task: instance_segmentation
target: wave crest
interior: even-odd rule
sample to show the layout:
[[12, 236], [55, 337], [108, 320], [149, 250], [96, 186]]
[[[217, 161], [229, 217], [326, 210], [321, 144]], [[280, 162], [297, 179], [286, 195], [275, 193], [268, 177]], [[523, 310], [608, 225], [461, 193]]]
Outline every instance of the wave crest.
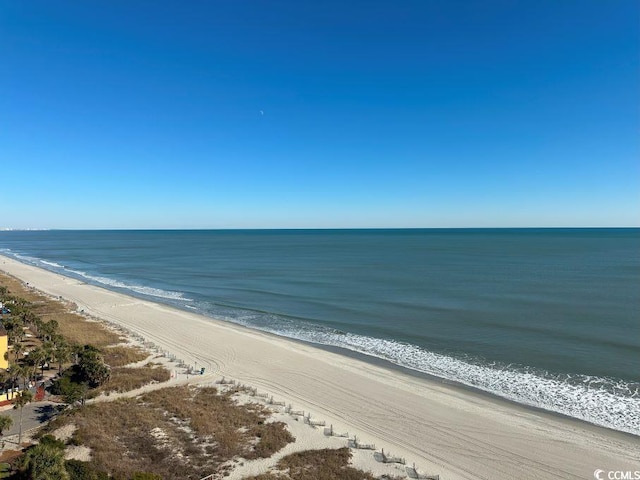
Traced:
[[80, 276], [90, 281], [96, 282], [107, 286], [129, 290], [144, 295], [173, 300], [188, 301], [192, 301], [192, 299], [186, 298], [182, 292], [170, 291], [157, 288], [125, 283], [123, 282], [106, 277], [87, 274], [86, 272], [70, 269], [65, 270]]
[[455, 382], [482, 390], [515, 402], [580, 419], [598, 425], [640, 436], [640, 383], [632, 383], [619, 379], [582, 375], [553, 374], [549, 372], [538, 371], [533, 368], [471, 361], [429, 351], [417, 346], [397, 341], [335, 331], [318, 326], [303, 327], [291, 320], [269, 315], [267, 322], [263, 316], [246, 312], [240, 316], [226, 314], [224, 319], [279, 335], [322, 345], [338, 347], [385, 360], [402, 367]]
[[144, 295], [171, 300], [184, 301], [192, 301], [192, 299], [184, 297], [183, 292], [170, 291], [157, 288], [133, 284], [128, 284], [124, 282], [102, 276], [92, 275], [86, 272], [65, 267], [65, 266], [53, 261], [31, 256], [21, 254], [14, 252], [10, 249], [0, 249], [2, 253], [12, 257], [20, 261], [49, 270], [53, 270], [66, 275], [73, 274], [81, 277], [90, 282], [95, 282], [107, 286], [132, 291]]

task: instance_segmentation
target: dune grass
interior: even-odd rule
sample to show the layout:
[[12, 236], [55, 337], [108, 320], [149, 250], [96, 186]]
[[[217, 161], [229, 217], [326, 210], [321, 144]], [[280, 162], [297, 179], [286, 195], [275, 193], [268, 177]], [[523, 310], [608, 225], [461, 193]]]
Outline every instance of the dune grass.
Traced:
[[0, 285], [6, 286], [11, 294], [23, 298], [31, 303], [31, 311], [45, 322], [56, 320], [59, 326], [59, 331], [69, 343], [73, 343], [81, 345], [91, 344], [99, 348], [120, 343], [124, 340], [120, 335], [107, 329], [98, 322], [90, 320], [75, 312], [77, 307], [70, 302], [48, 296], [26, 286], [20, 280], [0, 272]]
[[149, 357], [149, 353], [146, 352], [139, 348], [135, 347], [118, 345], [114, 346], [110, 346], [102, 349], [104, 361], [112, 368], [121, 367], [142, 361]]
[[92, 405], [72, 410], [52, 422], [47, 431], [70, 423], [78, 427], [72, 439], [73, 444], [88, 446], [91, 450], [91, 467], [97, 471], [109, 472], [116, 479], [128, 479], [136, 472], [150, 472], [160, 475], [165, 479], [199, 479], [214, 472], [223, 475], [229, 469], [228, 462], [237, 457], [248, 459], [268, 457], [294, 440], [284, 424], [268, 422], [268, 410], [256, 404], [238, 405], [228, 393], [221, 394], [214, 388], [191, 388], [184, 386], [157, 390], [139, 397]]
[[144, 366], [132, 368], [124, 367], [120, 367], [112, 369], [110, 379], [104, 384], [97, 388], [92, 390], [92, 396], [96, 396], [102, 393], [108, 394], [112, 392], [116, 392], [121, 393], [137, 389], [147, 384], [164, 382], [170, 380], [170, 372], [165, 368], [161, 366], [150, 364]]
[[[0, 285], [7, 287], [11, 294], [23, 298], [31, 303], [31, 311], [45, 321], [56, 320], [59, 326], [59, 332], [69, 344], [84, 345], [92, 345], [100, 349], [105, 363], [112, 368], [110, 382], [99, 390], [92, 393], [92, 397], [102, 392], [123, 392], [138, 388], [148, 383], [167, 381], [170, 377], [170, 372], [164, 368], [155, 368], [145, 367], [126, 369], [121, 367], [144, 360], [150, 356], [140, 348], [119, 344], [126, 340], [120, 335], [110, 330], [99, 322], [91, 320], [76, 312], [76, 306], [57, 298], [50, 297], [29, 288], [20, 281], [8, 275], [0, 273]], [[27, 344], [32, 343], [36, 345], [42, 343], [35, 338], [22, 342]]]
[[331, 449], [311, 450], [295, 453], [282, 458], [277, 464], [274, 472], [249, 477], [245, 480], [333, 480], [337, 479], [344, 480], [377, 480], [374, 476], [367, 472], [349, 466], [351, 451], [346, 447], [338, 449]]

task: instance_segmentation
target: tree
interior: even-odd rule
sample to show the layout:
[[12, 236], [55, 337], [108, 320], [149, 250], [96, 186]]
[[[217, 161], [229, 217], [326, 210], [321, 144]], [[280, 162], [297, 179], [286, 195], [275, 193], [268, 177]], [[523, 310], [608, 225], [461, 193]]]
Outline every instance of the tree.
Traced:
[[[51, 362], [55, 354], [55, 349], [54, 345], [49, 342], [45, 342], [42, 346], [35, 348], [29, 353], [28, 357], [28, 361], [30, 365], [36, 369], [39, 368], [41, 369], [41, 374], [44, 375], [44, 367]], [[35, 370], [32, 375], [35, 377]]]
[[35, 317], [31, 323], [31, 329], [35, 335], [39, 338], [41, 337], [41, 329], [44, 324], [44, 322], [40, 317], [36, 316]]
[[8, 382], [10, 378], [10, 374], [9, 374], [8, 370], [0, 369], [0, 385], [5, 389], [6, 389], [6, 385]]
[[82, 377], [92, 386], [98, 386], [106, 382], [110, 376], [110, 372], [109, 367], [105, 364], [101, 353], [94, 347], [87, 345], [80, 355], [79, 367]]
[[37, 347], [30, 352], [28, 356], [28, 362], [32, 367], [32, 371], [34, 378], [36, 375], [37, 369], [44, 366], [45, 361], [46, 353], [41, 347]]
[[10, 428], [13, 424], [13, 420], [11, 417], [4, 415], [0, 415], [0, 438], [2, 438], [4, 434], [4, 432]]
[[62, 374], [62, 365], [65, 363], [70, 361], [72, 352], [71, 348], [66, 342], [62, 341], [56, 343], [55, 348], [53, 353], [54, 359], [58, 364], [58, 374]]
[[52, 337], [58, 333], [59, 329], [59, 323], [55, 320], [51, 320], [43, 324], [40, 328], [40, 332], [43, 337], [45, 341], [51, 341]]
[[23, 413], [23, 409], [25, 405], [31, 402], [33, 398], [33, 394], [29, 390], [24, 390], [19, 392], [15, 399], [14, 404], [15, 409], [20, 408], [19, 427], [19, 436], [18, 443], [20, 446], [22, 439], [22, 431]]
[[85, 405], [86, 396], [89, 389], [87, 383], [77, 383], [69, 382], [65, 385], [61, 386], [61, 393], [62, 393], [64, 402], [72, 406], [75, 402], [80, 401], [81, 405]]
[[11, 364], [7, 370], [8, 379], [12, 393], [12, 399], [13, 397], [13, 390], [17, 386], [18, 380], [22, 374], [22, 368], [17, 364]]
[[31, 480], [69, 480], [69, 474], [65, 467], [64, 450], [52, 443], [41, 443], [29, 449], [26, 453], [23, 462], [23, 469]]
[[17, 341], [14, 336], [13, 351], [15, 355], [14, 361], [17, 362], [20, 357], [20, 355], [24, 350], [24, 345], [18, 341]]
[[28, 381], [32, 378], [34, 370], [34, 366], [27, 364], [23, 364], [21, 365], [17, 365], [16, 367], [18, 378], [21, 378], [22, 380], [23, 389], [27, 389], [27, 385]]
[[15, 346], [19, 344], [23, 340], [25, 335], [24, 328], [24, 323], [20, 316], [13, 314], [15, 307], [13, 308], [11, 318], [4, 320], [3, 324], [7, 332], [9, 343]]
[[78, 365], [82, 354], [87, 346], [83, 346], [76, 343], [75, 343], [71, 345], [71, 354], [74, 365]]

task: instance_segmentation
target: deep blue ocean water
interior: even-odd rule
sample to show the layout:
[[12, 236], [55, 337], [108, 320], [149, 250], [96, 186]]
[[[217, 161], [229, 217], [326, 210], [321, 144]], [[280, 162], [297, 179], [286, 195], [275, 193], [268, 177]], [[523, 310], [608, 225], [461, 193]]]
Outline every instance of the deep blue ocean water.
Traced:
[[0, 232], [0, 252], [16, 259], [100, 286], [289, 337], [352, 350], [418, 371], [458, 382], [516, 401], [640, 435], [640, 229], [501, 229], [437, 230], [85, 231]]

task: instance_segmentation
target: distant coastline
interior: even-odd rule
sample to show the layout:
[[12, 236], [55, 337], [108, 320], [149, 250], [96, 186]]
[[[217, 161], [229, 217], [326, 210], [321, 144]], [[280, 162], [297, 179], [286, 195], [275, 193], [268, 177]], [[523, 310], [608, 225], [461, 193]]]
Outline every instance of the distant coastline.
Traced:
[[116, 227], [96, 228], [66, 228], [46, 227], [40, 228], [18, 227], [0, 227], [0, 231], [5, 232], [15, 231], [20, 232], [38, 231], [69, 232], [263, 232], [373, 232], [414, 231], [418, 232], [439, 231], [533, 231], [537, 230], [544, 231], [554, 230], [558, 231], [593, 230], [640, 230], [640, 226], [514, 226], [492, 226], [464, 227], [436, 226], [434, 227], [319, 227], [283, 228], [279, 227], [267, 228], [210, 228], [206, 227], [190, 228], [164, 228], [160, 227], [140, 228], [120, 228]]

